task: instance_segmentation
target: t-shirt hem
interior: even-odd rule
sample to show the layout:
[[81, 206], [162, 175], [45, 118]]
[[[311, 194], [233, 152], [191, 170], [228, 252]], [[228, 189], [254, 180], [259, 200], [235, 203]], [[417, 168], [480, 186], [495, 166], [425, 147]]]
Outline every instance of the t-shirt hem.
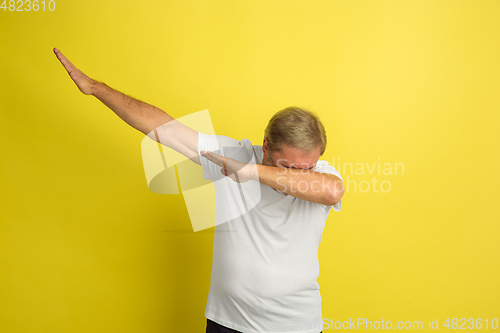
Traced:
[[205, 313], [205, 317], [219, 324], [227, 327], [234, 330], [240, 331], [244, 333], [320, 333], [323, 329], [322, 327], [314, 329], [303, 330], [297, 331], [259, 331], [253, 330], [223, 319], [210, 312], [206, 311]]

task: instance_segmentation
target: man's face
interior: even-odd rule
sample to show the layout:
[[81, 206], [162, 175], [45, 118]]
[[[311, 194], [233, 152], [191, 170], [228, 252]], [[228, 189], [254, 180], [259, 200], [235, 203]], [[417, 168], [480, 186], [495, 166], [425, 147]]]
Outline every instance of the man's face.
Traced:
[[287, 146], [283, 146], [282, 153], [276, 152], [271, 153], [268, 148], [267, 144], [267, 140], [264, 140], [263, 147], [263, 165], [275, 166], [282, 167], [300, 169], [308, 169], [313, 170], [316, 164], [320, 157], [321, 147], [318, 146], [316, 150], [308, 154], [297, 148]]

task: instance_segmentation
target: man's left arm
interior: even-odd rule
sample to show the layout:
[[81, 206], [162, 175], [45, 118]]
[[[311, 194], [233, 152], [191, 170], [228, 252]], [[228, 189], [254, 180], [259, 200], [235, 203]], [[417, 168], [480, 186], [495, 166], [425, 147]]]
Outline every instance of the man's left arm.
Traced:
[[200, 155], [220, 166], [222, 174], [229, 177], [234, 181], [239, 182], [246, 182], [250, 180], [258, 181], [291, 196], [304, 200], [318, 203], [328, 206], [336, 205], [341, 199], [344, 194], [344, 182], [338, 177], [328, 173], [321, 173], [310, 170], [294, 168], [281, 167], [258, 164], [248, 164], [230, 158], [226, 158], [210, 151], [201, 151]]
[[298, 198], [304, 200], [319, 203], [328, 206], [337, 204], [341, 199], [344, 194], [344, 183], [340, 178], [332, 174], [316, 172], [312, 170], [289, 168], [285, 167], [269, 166], [260, 164], [256, 164], [256, 174], [252, 178], [261, 182], [284, 193]]

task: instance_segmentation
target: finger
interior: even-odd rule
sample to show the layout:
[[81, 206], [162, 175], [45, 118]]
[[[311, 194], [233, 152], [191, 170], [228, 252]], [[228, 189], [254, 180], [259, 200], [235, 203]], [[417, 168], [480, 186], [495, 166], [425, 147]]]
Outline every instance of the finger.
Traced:
[[54, 52], [56, 55], [58, 59], [63, 65], [64, 67], [68, 67], [68, 66], [72, 65], [70, 61], [62, 54], [62, 52], [55, 48], [54, 47]]
[[208, 151], [205, 152], [203, 151], [199, 153], [210, 161], [220, 166], [223, 166], [222, 159], [216, 154], [212, 152]]
[[56, 55], [58, 59], [70, 75], [72, 71], [76, 69], [76, 68], [60, 51], [55, 48], [54, 47], [54, 52]]

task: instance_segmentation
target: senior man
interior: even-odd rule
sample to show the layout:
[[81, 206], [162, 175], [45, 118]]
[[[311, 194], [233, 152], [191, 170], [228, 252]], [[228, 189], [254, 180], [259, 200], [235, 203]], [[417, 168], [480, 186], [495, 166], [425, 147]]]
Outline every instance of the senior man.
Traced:
[[[263, 145], [253, 145], [246, 138], [240, 141], [224, 136], [199, 133], [177, 121], [161, 109], [133, 98], [87, 76], [78, 69], [58, 50], [54, 48], [55, 54], [82, 93], [96, 97], [132, 127], [182, 154], [203, 167], [203, 177], [214, 181], [226, 176], [238, 183], [253, 181], [259, 182], [261, 196], [258, 203], [246, 213], [215, 226], [212, 275], [210, 288], [205, 312], [207, 333], [237, 332], [252, 333], [315, 333], [322, 332], [321, 298], [317, 281], [319, 274], [318, 249], [327, 217], [332, 206], [336, 212], [341, 210], [344, 185], [340, 173], [325, 161], [318, 159], [325, 151], [327, 140], [324, 126], [314, 113], [297, 107], [288, 107], [274, 114], [265, 129]], [[221, 151], [232, 148], [244, 150], [255, 157], [254, 164], [227, 157]], [[233, 198], [229, 193], [225, 199], [230, 203]]]

